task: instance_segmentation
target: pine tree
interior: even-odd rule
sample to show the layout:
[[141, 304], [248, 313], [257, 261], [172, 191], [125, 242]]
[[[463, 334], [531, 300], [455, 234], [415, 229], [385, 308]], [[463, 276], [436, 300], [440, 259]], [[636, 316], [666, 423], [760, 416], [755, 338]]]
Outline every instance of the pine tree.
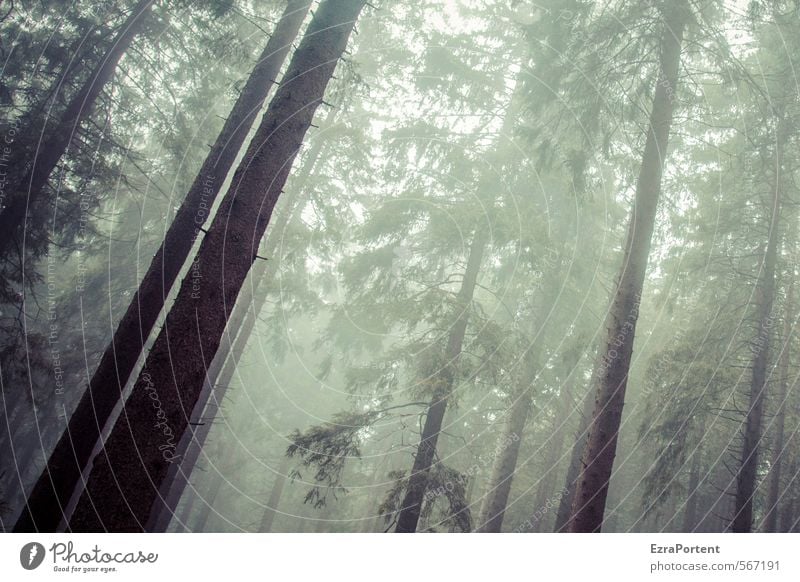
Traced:
[[25, 510], [15, 526], [15, 531], [54, 531], [104, 426], [118, 402], [174, 282], [183, 266], [248, 133], [276, 78], [311, 4], [311, 0], [291, 0], [259, 58], [194, 181], [171, 223], [164, 240], [154, 256], [94, 373], [87, 389], [70, 418], [70, 423], [52, 453], [46, 467], [28, 498]]
[[[343, 52], [356, 19], [365, 3], [359, 0], [327, 1], [319, 7], [254, 137], [211, 226], [201, 244], [192, 268], [183, 282], [173, 306], [118, 421], [96, 460], [85, 490], [68, 525], [72, 531], [138, 531], [145, 527], [152, 504], [165, 476], [179, 438], [183, 434], [205, 379], [206, 369], [217, 350], [231, 309], [256, 256], [256, 249], [317, 107], [323, 102], [324, 91]], [[153, 401], [159, 402], [158, 419], [153, 417]]]

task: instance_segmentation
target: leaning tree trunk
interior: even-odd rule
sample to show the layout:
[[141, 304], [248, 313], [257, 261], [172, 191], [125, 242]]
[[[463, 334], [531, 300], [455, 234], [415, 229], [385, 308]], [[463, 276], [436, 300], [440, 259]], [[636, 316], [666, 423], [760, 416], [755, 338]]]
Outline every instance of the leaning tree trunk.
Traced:
[[463, 280], [457, 296], [456, 305], [459, 313], [450, 331], [444, 354], [444, 364], [434, 380], [436, 385], [427, 413], [405, 494], [397, 520], [396, 533], [415, 533], [419, 522], [421, 509], [428, 483], [428, 476], [436, 454], [436, 449], [449, 399], [456, 381], [458, 363], [464, 340], [472, 301], [484, 252], [487, 244], [487, 235], [483, 229], [478, 228], [473, 236]]
[[15, 531], [54, 531], [104, 426], [118, 402], [168, 296], [174, 282], [182, 268], [249, 131], [276, 78], [311, 4], [311, 0], [290, 0], [283, 14], [180, 207], [122, 319], [68, 425], [50, 457], [47, 465], [30, 495], [27, 505], [16, 525]]
[[486, 497], [482, 505], [478, 523], [477, 533], [500, 533], [519, 453], [523, 433], [532, 404], [533, 396], [533, 387], [528, 385], [514, 401], [510, 410], [495, 453], [495, 459], [492, 473], [488, 483]]
[[[119, 62], [136, 36], [142, 32], [155, 0], [140, 0], [123, 23], [96, 67], [68, 103], [66, 108], [37, 149], [31, 167], [14, 186], [14, 190], [6, 206], [0, 213], [0, 256], [7, 256], [18, 237], [25, 235], [25, 225], [28, 208], [37, 204], [53, 172], [68, 148], [75, 132], [92, 111], [97, 99], [114, 74]], [[55, 510], [57, 521], [61, 516], [57, 506]]]
[[[208, 371], [206, 382], [195, 409], [203, 420], [181, 443], [181, 460], [178, 466], [173, 465], [168, 473], [163, 491], [147, 525], [147, 530], [153, 532], [166, 531], [204, 445], [211, 427], [211, 419], [215, 417], [230, 385], [238, 364], [244, 353], [258, 316], [263, 309], [269, 295], [266, 282], [275, 273], [272, 267], [279, 261], [272, 255], [276, 248], [275, 238], [303, 207], [297, 199], [319, 158], [322, 147], [319, 139], [309, 152], [308, 156], [294, 180], [298, 190], [270, 224], [263, 247], [270, 261], [258, 261], [249, 274], [250, 285], [237, 301], [226, 327], [218, 352]], [[327, 126], [334, 115], [332, 108], [323, 126]]]
[[783, 347], [780, 358], [779, 389], [776, 396], [777, 412], [775, 419], [776, 423], [772, 448], [772, 461], [770, 470], [767, 506], [767, 513], [764, 520], [764, 532], [778, 532], [778, 506], [780, 499], [781, 469], [785, 447], [784, 439], [786, 415], [786, 403], [790, 362], [791, 338], [793, 321], [793, 278], [790, 273], [784, 313], [783, 338]]
[[346, 45], [365, 0], [325, 0], [319, 7], [263, 119], [202, 242], [190, 273], [183, 281], [174, 304], [150, 352], [130, 396], [102, 451], [96, 458], [88, 482], [68, 526], [74, 531], [142, 531], [171, 463], [177, 461], [175, 449], [199, 397], [206, 375], [207, 366], [218, 350], [228, 317], [253, 262], [260, 258], [255, 254], [294, 160]]
[[574, 499], [569, 532], [597, 532], [601, 529], [616, 449], [633, 346], [640, 298], [643, 287], [661, 187], [661, 181], [674, 105], [683, 33], [689, 9], [684, 0], [671, 4], [663, 4], [665, 29], [661, 43], [660, 68], [649, 123], [649, 127], [638, 180], [623, 261], [616, 291], [607, 320], [608, 335], [602, 350], [604, 360], [598, 370], [595, 406]]
[[[752, 530], [753, 508], [753, 499], [755, 494], [765, 397], [766, 392], [772, 330], [772, 313], [775, 296], [775, 273], [779, 236], [779, 226], [781, 207], [781, 188], [782, 138], [779, 134], [776, 143], [774, 193], [771, 208], [768, 239], [758, 286], [758, 331], [754, 346], [751, 382], [740, 464], [736, 477], [736, 488], [734, 514], [731, 525], [731, 531], [739, 533], [748, 533]], [[777, 132], [782, 133], [781, 123]]]

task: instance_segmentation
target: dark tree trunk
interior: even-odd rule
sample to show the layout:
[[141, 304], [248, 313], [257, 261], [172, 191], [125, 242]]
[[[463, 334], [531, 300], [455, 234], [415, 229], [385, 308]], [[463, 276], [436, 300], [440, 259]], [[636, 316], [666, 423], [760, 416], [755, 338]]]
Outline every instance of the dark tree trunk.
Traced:
[[[73, 136], [84, 119], [90, 115], [98, 97], [114, 75], [119, 62], [136, 36], [142, 32], [155, 0], [140, 0], [134, 7], [98, 64], [85, 82], [71, 99], [63, 113], [37, 149], [30, 169], [23, 176], [19, 183], [14, 185], [14, 190], [6, 206], [0, 213], [0, 256], [6, 256], [25, 235], [25, 225], [28, 209], [36, 205], [53, 172], [68, 148]], [[61, 519], [60, 509], [57, 505], [54, 509], [56, 522]]]
[[73, 415], [67, 428], [50, 457], [47, 467], [40, 477], [29, 497], [27, 507], [16, 524], [15, 531], [54, 531], [104, 426], [118, 402], [176, 278], [184, 265], [197, 235], [205, 221], [250, 129], [276, 78], [311, 4], [311, 0], [290, 0], [283, 14], [178, 211], [140, 284]]
[[532, 405], [533, 387], [529, 385], [514, 401], [508, 415], [503, 432], [498, 443], [493, 470], [487, 486], [487, 493], [481, 508], [481, 514], [479, 518], [477, 532], [482, 533], [497, 533], [501, 531], [504, 517], [518, 458], [519, 451], [526, 422]]
[[276, 471], [276, 477], [260, 523], [258, 531], [262, 533], [267, 533], [272, 531], [273, 524], [286, 482], [291, 460], [284, 455], [279, 466]]
[[217, 352], [230, 313], [253, 262], [259, 259], [255, 253], [317, 107], [323, 102], [323, 96], [365, 0], [326, 0], [320, 5], [236, 173], [181, 288], [121, 414], [95, 464], [68, 527], [74, 531], [142, 531], [175, 454], [176, 441], [182, 435], [201, 392], [208, 364]]
[[463, 280], [457, 296], [458, 315], [450, 331], [444, 354], [444, 364], [436, 379], [437, 386], [428, 408], [424, 425], [398, 518], [395, 533], [416, 533], [422, 505], [427, 487], [428, 476], [436, 454], [436, 449], [446, 410], [448, 401], [456, 380], [458, 363], [464, 341], [471, 305], [483, 255], [487, 244], [486, 232], [479, 228], [473, 236]]
[[600, 350], [603, 358], [596, 377], [595, 405], [575, 494], [569, 530], [573, 532], [599, 532], [603, 522], [609, 483], [614, 461], [633, 347], [640, 298], [644, 281], [661, 187], [661, 181], [674, 105], [683, 33], [689, 10], [688, 5], [682, 1], [662, 4], [665, 28], [661, 44], [660, 66], [640, 172], [637, 182], [634, 202], [618, 285], [607, 319], [607, 338]]
[[777, 532], [780, 496], [781, 474], [784, 446], [784, 438], [786, 415], [786, 403], [790, 364], [791, 336], [793, 320], [793, 289], [792, 278], [790, 274], [784, 313], [783, 338], [784, 343], [780, 358], [779, 389], [776, 397], [777, 411], [775, 419], [776, 423], [772, 448], [772, 460], [769, 478], [769, 487], [767, 505], [767, 513], [764, 520], [764, 532]]
[[[273, 255], [275, 248], [274, 236], [281, 231], [303, 206], [292, 199], [282, 212], [278, 212], [268, 231], [264, 247], [268, 256], [274, 260], [257, 262], [249, 274], [250, 284], [239, 298], [227, 323], [223, 340], [208, 372], [206, 385], [195, 408], [197, 415], [202, 417], [201, 423], [181, 445], [181, 461], [179, 465], [170, 467], [164, 487], [166, 491], [153, 509], [152, 521], [147, 526], [148, 531], [166, 531], [174, 510], [182, 495], [209, 433], [213, 419], [219, 411], [219, 406], [232, 382], [237, 366], [245, 352], [247, 344], [259, 315], [262, 311], [269, 295], [265, 281], [274, 274], [273, 268], [278, 262]], [[320, 155], [322, 141], [316, 141], [300, 172], [295, 176], [300, 192]], [[328, 113], [327, 120], [331, 119], [334, 114]]]
[[[780, 134], [776, 141], [775, 165], [776, 169], [773, 198], [769, 223], [769, 234], [758, 286], [758, 333], [753, 347], [754, 351], [751, 382], [741, 456], [741, 460], [736, 477], [736, 489], [734, 515], [731, 525], [731, 531], [738, 533], [748, 533], [752, 530], [753, 514], [753, 499], [755, 494], [765, 397], [766, 392], [772, 330], [772, 313], [775, 296], [775, 272], [779, 237], [779, 224], [781, 208], [781, 158], [782, 138]], [[777, 132], [782, 132], [781, 123]]]

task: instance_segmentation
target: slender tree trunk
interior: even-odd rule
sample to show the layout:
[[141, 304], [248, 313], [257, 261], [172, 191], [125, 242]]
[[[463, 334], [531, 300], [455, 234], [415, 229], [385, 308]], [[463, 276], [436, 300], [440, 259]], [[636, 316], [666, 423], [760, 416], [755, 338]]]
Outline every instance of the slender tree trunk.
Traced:
[[15, 527], [16, 531], [54, 531], [104, 426], [118, 402], [176, 278], [181, 270], [246, 137], [276, 78], [311, 4], [311, 0], [290, 0], [283, 14], [178, 211], [122, 319], [69, 423], [28, 499], [27, 510], [23, 512]]
[[694, 452], [690, 469], [688, 485], [688, 494], [684, 514], [682, 532], [694, 532], [698, 525], [697, 514], [697, 509], [699, 493], [700, 475], [702, 465], [703, 445], [704, 431], [700, 431], [700, 443]]
[[[758, 332], [754, 346], [754, 353], [747, 415], [743, 439], [741, 462], [736, 477], [735, 513], [731, 525], [731, 531], [738, 533], [748, 533], [752, 530], [753, 514], [753, 500], [756, 490], [756, 477], [758, 466], [764, 406], [767, 383], [772, 328], [772, 314], [775, 295], [775, 273], [779, 235], [779, 225], [781, 206], [781, 162], [782, 135], [778, 135], [776, 142], [774, 193], [769, 224], [769, 234], [761, 271], [758, 292]], [[781, 123], [777, 132], [782, 133]]]
[[284, 455], [277, 470], [275, 481], [272, 488], [270, 496], [264, 511], [258, 532], [267, 533], [272, 531], [273, 524], [286, 482], [290, 464], [290, 458]]
[[777, 407], [776, 422], [773, 445], [767, 505], [767, 513], [764, 520], [764, 532], [778, 532], [778, 506], [780, 498], [781, 471], [783, 458], [785, 422], [786, 418], [786, 405], [790, 360], [791, 340], [793, 317], [793, 279], [790, 275], [784, 313], [783, 339], [784, 343], [780, 358], [779, 389], [776, 397]]
[[445, 361], [443, 368], [437, 374], [436, 387], [428, 409], [420, 440], [397, 521], [396, 533], [412, 533], [416, 531], [427, 486], [428, 476], [436, 454], [436, 449], [448, 402], [456, 380], [458, 363], [464, 341], [470, 310], [483, 256], [487, 243], [486, 233], [480, 227], [473, 236], [465, 273], [457, 298], [458, 316], [450, 331], [444, 355]]
[[477, 532], [482, 533], [500, 533], [502, 525], [514, 475], [523, 433], [532, 404], [533, 392], [533, 386], [528, 386], [514, 401], [508, 415], [502, 435], [495, 451], [495, 460], [493, 470], [488, 485], [486, 497], [482, 505]]
[[348, 40], [365, 0], [325, 0], [319, 7], [265, 115], [202, 242], [190, 273], [183, 281], [174, 304], [124, 408], [95, 464], [68, 527], [75, 531], [142, 531], [170, 464], [175, 461], [176, 440], [184, 433], [204, 382], [208, 365], [218, 350], [228, 317], [247, 275], [257, 257], [256, 251], [294, 160]]
[[36, 151], [31, 167], [16, 186], [12, 196], [7, 202], [7, 206], [0, 212], [0, 256], [6, 256], [25, 233], [26, 216], [29, 208], [37, 204], [50, 177], [69, 146], [73, 136], [84, 119], [90, 115], [98, 97], [114, 75], [119, 62], [136, 36], [141, 34], [155, 0], [140, 0], [134, 7], [98, 64], [86, 81], [69, 101], [65, 110]]
[[[545, 463], [545, 473], [538, 488], [534, 507], [534, 511], [542, 514], [543, 510], [547, 507], [548, 499], [557, 494], [555, 489], [557, 474], [557, 466], [563, 451], [566, 430], [564, 424], [564, 419], [568, 418], [570, 405], [572, 404], [572, 391], [571, 384], [572, 380], [568, 378], [564, 384], [559, 395], [559, 407], [554, 416], [551, 431], [551, 437], [548, 441]], [[532, 521], [534, 531], [541, 531], [542, 518]]]
[[674, 105], [683, 33], [689, 10], [687, 3], [681, 0], [676, 2], [662, 4], [665, 28], [661, 45], [660, 66], [643, 158], [637, 183], [633, 208], [618, 286], [607, 319], [608, 336], [602, 351], [605, 360], [598, 370], [595, 404], [582, 466], [576, 489], [569, 530], [573, 532], [597, 532], [601, 529], [616, 449], [633, 346], [640, 298], [644, 281], [661, 187], [661, 181]]
[[789, 463], [788, 474], [791, 475], [791, 479], [784, 489], [782, 495], [785, 500], [780, 512], [781, 532], [791, 532], [795, 521], [795, 514], [797, 483], [797, 462], [793, 460]]

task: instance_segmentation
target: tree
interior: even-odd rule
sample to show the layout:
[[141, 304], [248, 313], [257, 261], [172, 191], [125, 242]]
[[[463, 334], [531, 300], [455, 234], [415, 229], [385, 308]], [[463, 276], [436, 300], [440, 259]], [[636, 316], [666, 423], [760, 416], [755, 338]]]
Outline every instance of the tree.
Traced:
[[220, 191], [246, 137], [276, 78], [311, 4], [311, 0], [291, 0], [266, 45], [172, 222], [160, 247], [156, 252], [93, 375], [86, 390], [28, 499], [25, 510], [15, 526], [15, 531], [54, 531], [104, 426], [121, 397], [124, 389], [173, 285], [193, 247], [195, 239], [212, 210], [215, 198]]
[[[254, 137], [211, 226], [201, 244], [191, 270], [183, 282], [173, 306], [116, 425], [95, 463], [84, 492], [68, 525], [74, 531], [108, 529], [115, 531], [141, 531], [175, 452], [176, 441], [185, 430], [204, 381], [207, 365], [216, 353], [229, 314], [253, 261], [259, 260], [255, 251], [317, 107], [323, 102], [324, 91], [345, 48], [356, 19], [365, 3], [359, 0], [327, 1], [319, 7]], [[156, 432], [153, 428], [153, 403], [159, 403]], [[175, 369], [172, 361], [181, 362]], [[124, 473], [125, 479], [115, 477]]]
[[752, 374], [743, 440], [740, 465], [736, 475], [736, 485], [735, 508], [731, 528], [735, 532], [750, 532], [753, 524], [753, 499], [755, 494], [760, 442], [762, 437], [762, 424], [769, 376], [770, 348], [772, 337], [772, 314], [776, 291], [775, 274], [779, 243], [781, 235], [779, 228], [783, 182], [783, 148], [785, 144], [785, 125], [778, 119], [776, 125], [776, 137], [774, 161], [774, 179], [772, 183], [772, 203], [770, 208], [768, 238], [760, 270], [757, 313], [758, 331], [753, 346]]
[[396, 533], [412, 533], [416, 531], [427, 486], [428, 476], [434, 461], [436, 449], [449, 399], [456, 380], [458, 363], [464, 341], [470, 311], [470, 307], [480, 271], [481, 264], [488, 240], [484, 230], [480, 229], [474, 232], [467, 259], [467, 264], [463, 279], [456, 298], [458, 314], [449, 332], [443, 356], [441, 369], [434, 373], [430, 380], [433, 385], [433, 395], [428, 406], [418, 446], [398, 515], [396, 529]]
[[791, 354], [791, 342], [793, 334], [794, 316], [793, 269], [791, 270], [785, 299], [782, 343], [779, 364], [778, 390], [774, 398], [777, 408], [774, 431], [767, 503], [767, 512], [762, 526], [765, 532], [778, 532], [778, 519], [781, 488], [781, 475], [786, 445], [785, 438], [786, 415]]
[[601, 528], [616, 449], [640, 303], [661, 187], [661, 180], [672, 119], [684, 29], [690, 17], [690, 8], [682, 1], [662, 6], [664, 30], [661, 45], [659, 73], [648, 127], [647, 138], [636, 190], [622, 265], [607, 321], [608, 334], [601, 351], [603, 360], [596, 378], [597, 389], [593, 414], [575, 495], [569, 529], [573, 532], [597, 532]]
[[[24, 263], [25, 233], [26, 214], [40, 204], [40, 198], [54, 170], [67, 150], [78, 127], [91, 113], [96, 100], [114, 74], [118, 65], [131, 43], [145, 28], [154, 0], [140, 0], [133, 8], [106, 52], [84, 84], [70, 100], [66, 108], [39, 144], [29, 168], [13, 186], [11, 196], [3, 202], [3, 207], [0, 213], [0, 254], [7, 262], [15, 253], [19, 254], [21, 271]], [[19, 160], [19, 164], [27, 165], [28, 160]], [[9, 284], [3, 280], [3, 288]]]

